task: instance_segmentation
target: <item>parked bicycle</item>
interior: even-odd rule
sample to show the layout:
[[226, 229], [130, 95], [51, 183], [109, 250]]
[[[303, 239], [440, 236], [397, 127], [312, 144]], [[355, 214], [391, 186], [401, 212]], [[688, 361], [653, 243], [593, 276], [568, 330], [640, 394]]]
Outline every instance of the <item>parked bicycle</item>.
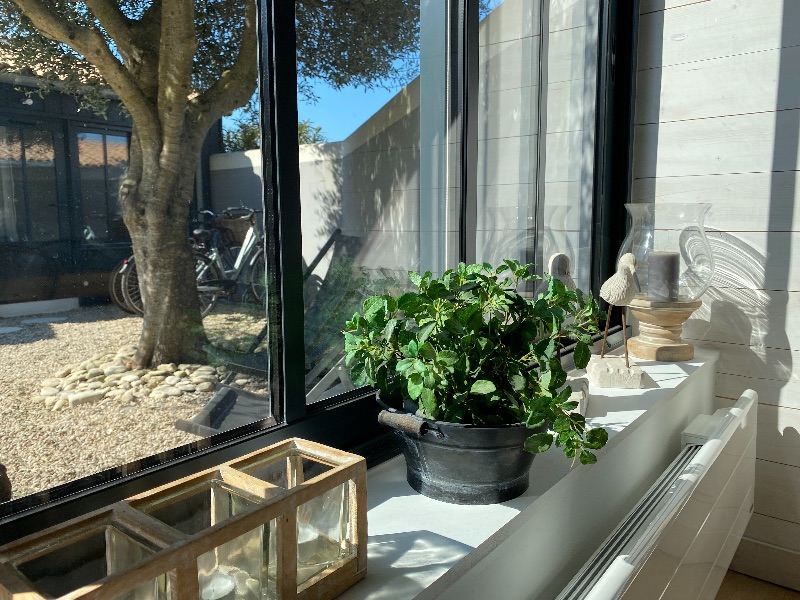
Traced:
[[[198, 279], [202, 278], [203, 282], [198, 285], [199, 290], [206, 293], [213, 293], [220, 297], [232, 298], [238, 295], [243, 302], [250, 299], [260, 303], [266, 299], [266, 272], [264, 250], [264, 235], [259, 231], [256, 215], [262, 212], [243, 207], [223, 210], [221, 219], [209, 211], [204, 211], [206, 226], [194, 229], [192, 239], [194, 248], [210, 261], [207, 266], [198, 265]], [[230, 231], [232, 225], [238, 230], [244, 229], [236, 222], [248, 224], [239, 247], [232, 244], [230, 236], [226, 239], [226, 231]], [[223, 274], [222, 278], [216, 279], [207, 275], [212, 265]], [[239, 241], [239, 237], [235, 237], [234, 242]]]
[[[233, 298], [238, 292], [244, 301], [251, 297], [257, 302], [262, 302], [266, 299], [265, 268], [263, 246], [264, 236], [259, 233], [255, 216], [259, 211], [243, 208], [228, 208], [219, 216], [210, 211], [200, 212], [190, 240], [192, 244], [201, 313], [205, 315], [212, 310], [220, 297]], [[135, 259], [132, 255], [115, 266], [111, 273], [109, 283], [109, 294], [113, 303], [123, 311], [141, 315], [144, 311]]]
[[[122, 310], [131, 314], [144, 315], [144, 305], [139, 284], [138, 273], [134, 256], [130, 256], [119, 263], [111, 273], [109, 284], [109, 292], [113, 303]], [[193, 256], [198, 285], [198, 299], [202, 316], [207, 314], [215, 307], [217, 300], [217, 294], [200, 288], [207, 280], [218, 280], [222, 278], [221, 274], [208, 258], [194, 251]]]

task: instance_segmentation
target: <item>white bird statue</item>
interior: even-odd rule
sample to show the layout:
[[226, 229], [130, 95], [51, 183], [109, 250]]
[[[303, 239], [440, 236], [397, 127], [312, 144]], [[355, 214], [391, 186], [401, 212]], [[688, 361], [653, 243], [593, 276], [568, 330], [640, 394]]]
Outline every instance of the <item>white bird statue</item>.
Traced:
[[[551, 256], [548, 262], [548, 267], [547, 271], [553, 279], [561, 281], [569, 291], [575, 291], [576, 285], [571, 275], [571, 260], [565, 253], [556, 253]], [[547, 293], [548, 283], [546, 279], [541, 282], [536, 290], [535, 295]]]
[[619, 259], [617, 272], [604, 282], [599, 293], [600, 297], [609, 304], [608, 314], [600, 357], [604, 357], [608, 332], [612, 310], [614, 306], [622, 307], [622, 325], [626, 367], [630, 367], [629, 363], [626, 334], [625, 307], [632, 301], [637, 291], [637, 287], [635, 279], [636, 260], [633, 254], [627, 253]]

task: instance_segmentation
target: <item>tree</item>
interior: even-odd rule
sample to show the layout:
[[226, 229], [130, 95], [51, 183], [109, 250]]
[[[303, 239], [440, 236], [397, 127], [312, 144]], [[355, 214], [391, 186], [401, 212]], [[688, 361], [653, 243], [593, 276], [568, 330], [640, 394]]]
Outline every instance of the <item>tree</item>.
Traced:
[[[186, 232], [196, 166], [204, 137], [213, 123], [249, 101], [257, 87], [257, 34], [255, 1], [247, 0], [0, 0], [0, 21], [3, 49], [14, 57], [13, 71], [31, 72], [42, 78], [44, 89], [56, 85], [63, 91], [77, 95], [82, 105], [102, 112], [109, 87], [124, 105], [132, 120], [130, 167], [119, 194], [125, 224], [130, 232], [146, 309], [134, 365], [139, 367], [197, 359], [205, 336], [196, 295], [193, 266]], [[407, 81], [411, 72], [406, 57], [414, 55], [418, 47], [418, 0], [386, 0], [377, 11], [373, 0], [298, 0], [296, 5], [298, 33], [298, 70], [301, 92], [312, 94], [310, 79], [319, 77], [335, 87], [351, 84], [367, 86]]]

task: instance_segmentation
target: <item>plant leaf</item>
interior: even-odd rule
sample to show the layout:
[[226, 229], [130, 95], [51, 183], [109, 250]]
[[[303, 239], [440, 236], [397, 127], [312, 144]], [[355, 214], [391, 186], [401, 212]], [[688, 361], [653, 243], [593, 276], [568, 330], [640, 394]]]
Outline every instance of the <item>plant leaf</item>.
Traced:
[[408, 370], [412, 366], [416, 359], [410, 358], [404, 358], [397, 362], [395, 369], [398, 372], [402, 372]]
[[426, 414], [427, 415], [432, 418], [436, 418], [437, 408], [435, 396], [433, 390], [426, 388], [424, 388], [421, 393], [420, 400], [423, 408]]
[[385, 300], [379, 296], [373, 296], [365, 299], [363, 306], [364, 319], [370, 324], [372, 324], [383, 320], [382, 318], [385, 313]]
[[418, 333], [418, 342], [421, 346], [434, 330], [436, 325], [434, 321], [429, 323], [427, 323], [421, 327]]
[[423, 378], [419, 373], [414, 373], [409, 376], [407, 386], [407, 390], [410, 398], [415, 400], [419, 398], [423, 390]]
[[602, 428], [594, 428], [586, 431], [586, 440], [585, 447], [592, 449], [600, 449], [608, 442], [608, 432]]
[[496, 390], [496, 386], [491, 381], [485, 380], [476, 380], [472, 385], [470, 391], [471, 394], [486, 395], [490, 394]]
[[582, 341], [578, 341], [575, 347], [573, 355], [575, 366], [580, 369], [585, 368], [588, 364], [589, 360], [591, 356], [591, 352], [587, 344]]
[[596, 455], [591, 452], [587, 450], [581, 450], [579, 457], [580, 462], [585, 465], [597, 463], [597, 459]]
[[534, 434], [527, 438], [524, 443], [524, 449], [529, 452], [534, 454], [547, 451], [552, 445], [553, 439], [552, 435], [548, 433], [537, 433], [539, 434]]

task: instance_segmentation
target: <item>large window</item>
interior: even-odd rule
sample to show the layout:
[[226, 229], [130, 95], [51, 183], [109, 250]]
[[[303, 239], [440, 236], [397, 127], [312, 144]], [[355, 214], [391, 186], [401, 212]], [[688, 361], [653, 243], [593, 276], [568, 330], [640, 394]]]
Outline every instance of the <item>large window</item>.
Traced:
[[[15, 362], [19, 380], [12, 393], [33, 395], [38, 412], [24, 427], [62, 432], [60, 459], [80, 446], [89, 460], [75, 460], [69, 469], [50, 469], [47, 458], [32, 459], [5, 435], [0, 438], [0, 460], [29, 496], [0, 505], [0, 542], [294, 434], [362, 451], [381, 431], [375, 422], [375, 404], [369, 389], [354, 390], [342, 362], [341, 328], [368, 295], [406, 286], [408, 270], [442, 271], [464, 260], [498, 262], [507, 257], [534, 263], [541, 273], [555, 254], [565, 254], [578, 284], [587, 290], [592, 282], [593, 227], [598, 215], [595, 131], [599, 48], [603, 35], [599, 0], [563, 3], [544, 0], [356, 0], [338, 3], [257, 1], [257, 22], [245, 0], [231, 11], [197, 12], [196, 30], [201, 38], [191, 77], [175, 96], [151, 94], [152, 77], [136, 85], [160, 102], [189, 98], [182, 110], [193, 117], [177, 124], [173, 110], [143, 111], [139, 103], [130, 107], [134, 128], [129, 155], [126, 136], [86, 130], [79, 133], [76, 189], [80, 189], [82, 226], [87, 239], [114, 240], [124, 236], [120, 207], [127, 207], [136, 262], [142, 263], [144, 318], [113, 313], [110, 305], [67, 315], [67, 328], [52, 321], [41, 339], [62, 338], [66, 348], [48, 373], [31, 374], [31, 365]], [[216, 130], [205, 120], [215, 102], [238, 88], [215, 83], [238, 75], [236, 59], [250, 51], [259, 24], [260, 95], [250, 99], [257, 136], [246, 125], [231, 152], [207, 151]], [[18, 183], [23, 176], [46, 186], [45, 156], [33, 165], [25, 153], [33, 141], [10, 127], [0, 129], [0, 179], [30, 191], [34, 183]], [[224, 236], [213, 222], [212, 237], [226, 238], [230, 253], [217, 265], [207, 252], [214, 240], [202, 241], [187, 207], [193, 199], [201, 210], [245, 206], [256, 210], [253, 228], [228, 220]], [[165, 329], [185, 335], [175, 322], [191, 327], [194, 359], [170, 363], [162, 346], [147, 365], [127, 370]], [[96, 403], [73, 401], [57, 380], [72, 377], [81, 391], [119, 389]], [[226, 119], [246, 120], [243, 109], [254, 90], [242, 75], [240, 96], [229, 101]], [[25, 215], [20, 194], [7, 196], [3, 186], [2, 215]], [[150, 2], [132, 3], [127, 18], [146, 19]], [[109, 459], [106, 442], [131, 449], [124, 460]], [[8, 218], [0, 223], [1, 235], [24, 235]], [[196, 309], [211, 294], [215, 305], [199, 320]], [[189, 298], [179, 311], [169, 312], [177, 297]], [[190, 154], [197, 159], [188, 169], [180, 161]], [[44, 210], [40, 235], [50, 235]], [[54, 411], [53, 393], [67, 401]], [[21, 321], [0, 321], [0, 326], [23, 327]], [[177, 224], [153, 226], [155, 216]], [[203, 186], [202, 172], [211, 172], [210, 186]], [[111, 324], [97, 334], [92, 322]], [[82, 340], [92, 335], [91, 354]], [[123, 61], [136, 53], [125, 47]], [[169, 144], [185, 144], [177, 154]], [[76, 419], [84, 429], [69, 429]], [[176, 62], [181, 49], [170, 48]]]
[[53, 134], [49, 131], [30, 127], [0, 125], [0, 242], [43, 242], [59, 240], [59, 227], [56, 182], [56, 170]]
[[121, 241], [129, 238], [124, 225], [118, 199], [118, 193], [129, 164], [128, 136], [122, 135], [113, 135], [102, 133], [77, 133], [79, 173], [84, 238], [89, 241]]

